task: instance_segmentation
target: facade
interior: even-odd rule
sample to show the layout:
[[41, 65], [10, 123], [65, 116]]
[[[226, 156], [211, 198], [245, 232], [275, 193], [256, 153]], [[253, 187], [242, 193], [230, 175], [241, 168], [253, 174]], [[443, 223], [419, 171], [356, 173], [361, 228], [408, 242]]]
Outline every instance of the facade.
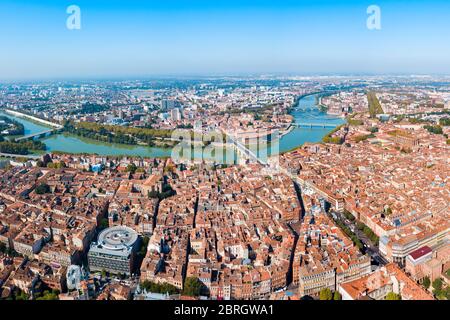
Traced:
[[398, 267], [395, 263], [390, 263], [371, 274], [339, 285], [337, 288], [341, 295], [343, 300], [385, 300], [388, 293], [392, 292], [400, 295], [403, 300], [433, 300], [433, 296], [418, 284], [407, 276], [405, 272]]
[[432, 232], [422, 232], [406, 237], [400, 237], [399, 232], [394, 235], [389, 237], [385, 236], [380, 237], [379, 249], [381, 254], [390, 262], [395, 262], [402, 266], [405, 266], [407, 256], [413, 252], [425, 246], [432, 247], [439, 246], [447, 243], [448, 235], [449, 237], [450, 228], [447, 223], [443, 223], [443, 224], [436, 226]]
[[90, 271], [102, 271], [104, 270], [113, 273], [124, 273], [130, 276], [131, 272], [134, 254], [138, 241], [138, 234], [133, 229], [123, 226], [115, 226], [102, 231], [99, 235], [97, 243], [93, 243], [90, 248], [88, 255], [88, 260]]
[[432, 281], [441, 277], [441, 274], [448, 270], [450, 259], [450, 245], [447, 243], [439, 247], [432, 249], [427, 246], [418, 249], [408, 255], [406, 259], [405, 270], [410, 277], [415, 281], [422, 282], [425, 277], [427, 277]]
[[176, 105], [176, 101], [172, 100], [169, 100], [165, 99], [161, 101], [161, 110], [165, 111], [173, 109]]

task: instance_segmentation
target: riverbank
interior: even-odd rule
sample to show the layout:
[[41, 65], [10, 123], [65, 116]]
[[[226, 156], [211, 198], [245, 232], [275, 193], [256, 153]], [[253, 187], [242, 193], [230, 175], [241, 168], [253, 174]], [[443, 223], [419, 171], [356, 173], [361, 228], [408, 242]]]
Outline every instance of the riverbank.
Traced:
[[29, 115], [25, 113], [20, 112], [9, 109], [4, 109], [3, 112], [17, 117], [24, 118], [31, 120], [35, 122], [43, 124], [54, 128], [61, 129], [63, 128], [63, 126], [59, 124], [55, 123], [33, 116]]
[[[293, 118], [293, 123], [301, 123], [305, 122], [313, 124], [321, 124], [325, 123], [337, 127], [345, 122], [342, 118], [330, 115], [319, 108], [318, 103], [318, 97], [323, 95], [324, 91], [317, 93], [313, 93], [300, 96], [300, 99], [296, 99], [297, 102], [291, 107], [289, 113]], [[289, 132], [281, 137], [280, 140], [279, 154], [283, 154], [295, 150], [305, 144], [303, 143], [315, 143], [322, 142], [323, 137], [329, 134], [330, 130], [326, 128], [315, 127], [307, 128], [291, 125]]]
[[[75, 154], [97, 154], [103, 156], [128, 156], [158, 158], [166, 158], [172, 156], [172, 147], [166, 148], [157, 146], [137, 145], [128, 145], [124, 144], [99, 141], [66, 133], [58, 133], [40, 140], [48, 146], [46, 152], [57, 152]], [[321, 142], [324, 136], [329, 133], [329, 129], [316, 127], [312, 128], [301, 128], [291, 124], [286, 129], [277, 140], [277, 145], [274, 152], [271, 144], [268, 144], [268, 152], [271, 156], [284, 153], [300, 147], [307, 142], [312, 143]], [[345, 122], [340, 118], [331, 116], [318, 109], [316, 102], [316, 95], [321, 93], [311, 93], [302, 96], [297, 100], [296, 104], [292, 106], [290, 113], [293, 118], [293, 123], [305, 122], [312, 123], [325, 123], [334, 125], [337, 127]], [[39, 124], [33, 120], [9, 114], [8, 116], [21, 122], [25, 128], [25, 135], [41, 132], [47, 130], [49, 126], [45, 126], [39, 118]], [[208, 156], [211, 152], [210, 148], [202, 148], [201, 152], [195, 152], [194, 156], [201, 160]], [[217, 149], [231, 147], [219, 143], [214, 143], [211, 145]], [[168, 137], [164, 140], [170, 141], [171, 137]], [[159, 143], [165, 141], [157, 139]], [[218, 160], [215, 156], [213, 161]], [[220, 155], [220, 151], [216, 152]]]

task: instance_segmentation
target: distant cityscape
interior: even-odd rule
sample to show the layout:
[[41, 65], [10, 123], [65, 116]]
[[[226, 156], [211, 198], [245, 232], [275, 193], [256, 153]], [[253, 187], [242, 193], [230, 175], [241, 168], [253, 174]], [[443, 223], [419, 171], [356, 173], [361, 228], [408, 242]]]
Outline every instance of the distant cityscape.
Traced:
[[13, 82], [0, 84], [0, 299], [9, 300], [448, 300], [450, 296], [450, 161], [450, 78], [443, 76], [265, 76], [193, 77], [135, 80]]

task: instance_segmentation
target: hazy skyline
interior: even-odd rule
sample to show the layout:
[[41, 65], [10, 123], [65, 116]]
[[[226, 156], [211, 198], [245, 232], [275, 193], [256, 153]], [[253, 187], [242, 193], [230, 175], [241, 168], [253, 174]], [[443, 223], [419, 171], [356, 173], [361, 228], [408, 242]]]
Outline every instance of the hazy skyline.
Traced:
[[[47, 0], [41, 1], [3, 0], [0, 4], [0, 31], [2, 42], [0, 53], [0, 80], [60, 78], [142, 77], [165, 74], [176, 75], [266, 73], [296, 73], [300, 74], [321, 73], [427, 73], [450, 74], [450, 3], [446, 1], [380, 1], [332, 1], [328, 0], [292, 1], [221, 1], [180, 1], [137, 1]], [[374, 4], [381, 8], [382, 30], [370, 30], [366, 28], [367, 7]], [[68, 16], [66, 10], [69, 5], [78, 5], [81, 9], [81, 30], [67, 30], [66, 23]]]

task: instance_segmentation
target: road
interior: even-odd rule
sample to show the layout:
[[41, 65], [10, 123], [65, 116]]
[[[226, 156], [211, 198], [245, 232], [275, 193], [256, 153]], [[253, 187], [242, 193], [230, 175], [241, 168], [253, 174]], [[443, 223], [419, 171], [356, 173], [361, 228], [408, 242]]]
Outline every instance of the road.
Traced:
[[14, 154], [4, 153], [0, 153], [0, 157], [11, 158], [21, 158], [34, 159], [36, 160], [41, 158], [43, 156], [37, 155], [26, 155]]
[[362, 231], [357, 228], [356, 224], [357, 220], [355, 219], [353, 222], [345, 218], [345, 217], [342, 213], [334, 212], [332, 213], [353, 232], [355, 233], [357, 237], [363, 244], [365, 248], [366, 253], [379, 265], [384, 265], [389, 262], [383, 257], [379, 251], [379, 249]]

